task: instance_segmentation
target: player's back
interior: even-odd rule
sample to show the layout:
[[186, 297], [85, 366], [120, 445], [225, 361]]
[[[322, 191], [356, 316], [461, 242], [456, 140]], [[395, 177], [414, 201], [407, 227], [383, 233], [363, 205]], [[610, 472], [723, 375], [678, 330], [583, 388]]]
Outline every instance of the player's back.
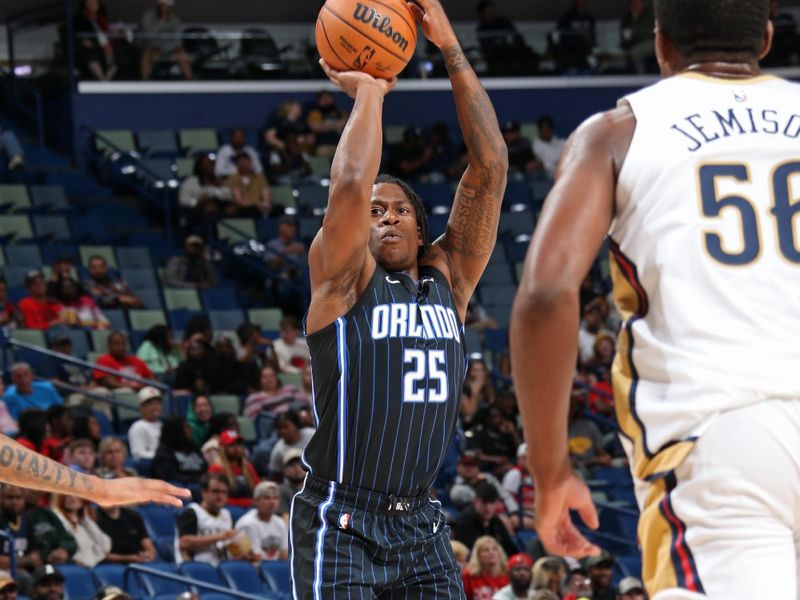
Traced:
[[800, 381], [795, 372], [800, 361], [800, 234], [797, 217], [800, 212], [800, 86], [772, 77], [722, 80], [692, 73], [666, 79], [627, 98], [637, 120], [634, 136], [617, 183], [616, 217], [611, 229], [612, 269], [618, 306], [629, 318], [623, 328], [615, 371], [615, 391], [622, 430], [635, 439], [643, 439], [646, 455], [698, 434], [714, 413], [758, 401], [766, 397], [800, 397]]

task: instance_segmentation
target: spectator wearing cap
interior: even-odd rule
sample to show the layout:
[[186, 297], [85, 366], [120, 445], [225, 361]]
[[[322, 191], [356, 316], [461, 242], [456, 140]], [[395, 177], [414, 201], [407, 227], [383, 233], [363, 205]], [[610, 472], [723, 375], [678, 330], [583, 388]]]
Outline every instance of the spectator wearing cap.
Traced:
[[23, 411], [30, 408], [36, 408], [46, 411], [50, 406], [63, 404], [63, 400], [50, 381], [34, 381], [34, 375], [33, 371], [28, 363], [20, 362], [13, 365], [10, 370], [11, 374], [12, 385], [7, 388], [3, 396], [3, 400], [9, 414], [14, 420], [18, 420]]
[[305, 479], [306, 473], [302, 463], [302, 451], [295, 448], [291, 448], [285, 452], [283, 459], [283, 482], [279, 489], [279, 505], [278, 512], [288, 517], [291, 506], [291, 502], [295, 495], [302, 490]]
[[519, 123], [515, 121], [508, 121], [503, 126], [502, 133], [508, 149], [509, 167], [509, 172], [523, 174], [541, 170], [543, 167], [542, 161], [538, 160], [532, 149], [532, 142], [521, 134], [521, 128]]
[[517, 450], [517, 456], [516, 465], [504, 474], [501, 487], [516, 499], [521, 510], [521, 525], [523, 529], [533, 529], [534, 525], [535, 503], [535, 491], [532, 478], [527, 465], [527, 443], [521, 443]]
[[316, 430], [310, 427], [303, 427], [298, 414], [293, 410], [287, 410], [277, 416], [274, 423], [279, 440], [271, 450], [269, 464], [269, 473], [275, 477], [281, 474], [285, 454], [291, 449], [304, 451]]
[[[17, 568], [30, 571], [42, 565], [42, 558], [35, 545], [35, 533], [25, 512], [25, 501], [24, 490], [19, 487], [3, 483], [0, 498], [0, 528], [10, 533], [13, 539], [11, 546], [15, 555]], [[10, 561], [9, 557], [10, 543], [8, 539], [2, 539], [2, 553], [0, 553], [0, 569], [6, 570], [10, 569]]]
[[163, 480], [185, 484], [196, 483], [207, 469], [206, 463], [199, 448], [192, 439], [192, 431], [186, 419], [182, 417], [171, 417], [164, 422], [160, 438], [160, 442], [153, 461], [152, 470], [153, 477]]
[[209, 472], [223, 475], [227, 479], [229, 487], [229, 493], [228, 504], [248, 508], [252, 505], [253, 491], [260, 479], [254, 467], [245, 455], [244, 444], [244, 439], [237, 430], [229, 429], [221, 433], [219, 437], [220, 451], [215, 462], [209, 468]]
[[112, 276], [105, 258], [99, 255], [90, 256], [87, 264], [89, 275], [82, 283], [83, 287], [101, 308], [115, 309], [119, 308], [128, 309], [143, 308], [143, 303], [130, 289], [127, 283], [121, 278]]
[[485, 534], [475, 540], [468, 565], [462, 573], [462, 578], [466, 600], [482, 600], [486, 598], [491, 598], [493, 594], [509, 584], [507, 555], [500, 546], [495, 538]]
[[14, 580], [8, 576], [2, 576], [0, 579], [0, 600], [16, 600], [18, 587]]
[[17, 307], [8, 300], [8, 286], [6, 280], [0, 276], [0, 327], [20, 327], [24, 326], [24, 319], [23, 315]]
[[[108, 335], [107, 342], [107, 353], [100, 355], [97, 359], [96, 364], [122, 373], [126, 375], [132, 375], [144, 379], [153, 379], [154, 375], [145, 362], [128, 352], [126, 335], [121, 331], [115, 330]], [[94, 380], [100, 385], [110, 390], [129, 391], [141, 389], [146, 385], [137, 381], [108, 373], [96, 369], [93, 373]]]
[[143, 13], [140, 24], [139, 34], [142, 45], [142, 50], [140, 60], [140, 68], [142, 79], [146, 80], [150, 78], [155, 62], [165, 57], [176, 63], [185, 79], [193, 79], [191, 59], [182, 46], [181, 33], [184, 26], [174, 10], [175, 0], [157, 0], [155, 7], [147, 10]]
[[162, 396], [159, 390], [150, 386], [141, 389], [138, 393], [139, 407], [142, 417], [132, 424], [128, 432], [128, 440], [132, 457], [138, 460], [144, 459], [148, 460], [153, 459], [160, 443], [162, 424], [160, 419], [162, 412]]
[[471, 547], [480, 536], [491, 536], [499, 541], [508, 556], [518, 552], [516, 544], [511, 537], [507, 528], [497, 515], [497, 502], [499, 498], [496, 487], [485, 481], [479, 481], [475, 487], [475, 496], [471, 505], [460, 513], [453, 524], [453, 537], [469, 547]]
[[262, 174], [264, 170], [257, 151], [251, 146], [247, 144], [246, 133], [244, 129], [240, 128], [236, 128], [232, 130], [228, 143], [221, 146], [216, 153], [216, 161], [214, 171], [215, 175], [219, 177], [227, 177], [237, 173], [237, 168], [236, 159], [238, 155], [244, 154], [250, 158], [253, 173]]
[[618, 594], [619, 592], [619, 600], [649, 600], [649, 597], [644, 588], [642, 581], [634, 577], [624, 577], [619, 583]]
[[231, 413], [221, 412], [213, 415], [209, 421], [208, 438], [205, 443], [201, 446], [201, 451], [207, 463], [210, 464], [216, 463], [220, 452], [220, 437], [223, 432], [230, 429], [239, 431], [239, 425], [236, 416]]
[[271, 481], [263, 481], [256, 486], [253, 495], [255, 507], [240, 518], [236, 525], [237, 530], [245, 533], [249, 539], [252, 551], [257, 560], [288, 560], [288, 529], [285, 521], [276, 514], [279, 508], [280, 498], [280, 491], [278, 485]]
[[216, 278], [211, 264], [206, 255], [205, 241], [199, 235], [191, 235], [186, 238], [184, 245], [184, 255], [171, 257], [166, 265], [165, 282], [168, 287], [202, 289], [213, 287], [216, 283]]
[[310, 364], [310, 352], [305, 338], [300, 335], [300, 322], [294, 317], [288, 316], [281, 319], [279, 327], [280, 337], [273, 342], [273, 347], [278, 360], [281, 372], [297, 374], [302, 372], [306, 365]]
[[555, 172], [565, 144], [565, 140], [555, 134], [554, 120], [548, 115], [542, 115], [537, 120], [537, 134], [533, 141], [533, 152], [542, 162], [544, 170], [551, 179], [555, 177]]
[[256, 172], [252, 158], [247, 152], [239, 152], [234, 157], [236, 172], [228, 176], [225, 183], [231, 189], [235, 210], [235, 216], [258, 218], [262, 216], [268, 216], [272, 211], [272, 193], [268, 181], [262, 172]]
[[131, 596], [118, 587], [111, 585], [107, 585], [97, 590], [92, 600], [131, 600]]
[[501, 484], [493, 474], [481, 472], [479, 458], [476, 452], [471, 449], [463, 453], [456, 467], [457, 475], [450, 490], [450, 497], [454, 504], [460, 508], [466, 507], [474, 500], [477, 483], [486, 482], [494, 487], [501, 502], [498, 510], [499, 514], [507, 513], [515, 516], [518, 511], [518, 505], [515, 499]]
[[32, 600], [63, 600], [64, 596], [64, 576], [52, 565], [48, 564], [40, 567], [35, 570], [32, 576], [32, 591], [31, 596]]
[[581, 566], [570, 570], [565, 577], [562, 592], [563, 600], [577, 600], [580, 598], [587, 598], [591, 597], [592, 591], [591, 581], [587, 570]]
[[215, 567], [223, 560], [228, 558], [227, 544], [237, 535], [230, 512], [224, 507], [228, 500], [229, 482], [224, 475], [216, 473], [207, 473], [201, 479], [201, 503], [190, 503], [177, 519], [176, 562], [180, 563], [186, 560], [191, 560], [208, 563]]
[[63, 323], [61, 316], [62, 305], [47, 296], [44, 276], [40, 270], [31, 270], [26, 275], [24, 284], [29, 293], [28, 297], [24, 298], [18, 302], [18, 307], [23, 316], [23, 323], [25, 328], [43, 330]]
[[508, 560], [508, 570], [509, 584], [498, 591], [492, 596], [492, 600], [505, 600], [528, 599], [533, 598], [534, 592], [531, 585], [532, 579], [532, 575], [531, 570], [533, 562], [527, 554], [522, 553], [518, 553], [511, 556]]
[[151, 562], [156, 559], [156, 551], [154, 543], [147, 534], [142, 517], [134, 510], [117, 506], [106, 508], [98, 507], [96, 515], [97, 525], [112, 541], [111, 549], [105, 560], [111, 563], [144, 563]]
[[586, 561], [586, 568], [591, 581], [592, 593], [592, 600], [617, 600], [617, 590], [612, 586], [613, 569], [615, 562], [611, 554], [606, 551], [602, 551], [599, 555], [589, 557]]

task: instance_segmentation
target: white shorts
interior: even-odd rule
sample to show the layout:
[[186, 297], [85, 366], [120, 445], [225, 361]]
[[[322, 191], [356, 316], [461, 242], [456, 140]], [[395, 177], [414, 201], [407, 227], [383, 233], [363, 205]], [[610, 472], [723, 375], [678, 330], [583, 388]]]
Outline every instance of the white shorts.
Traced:
[[684, 462], [669, 475], [651, 482], [636, 481], [636, 492], [641, 511], [638, 531], [643, 554], [643, 580], [653, 600], [740, 599], [799, 600], [800, 554], [800, 400], [769, 400], [761, 403], [721, 413], [713, 421]]

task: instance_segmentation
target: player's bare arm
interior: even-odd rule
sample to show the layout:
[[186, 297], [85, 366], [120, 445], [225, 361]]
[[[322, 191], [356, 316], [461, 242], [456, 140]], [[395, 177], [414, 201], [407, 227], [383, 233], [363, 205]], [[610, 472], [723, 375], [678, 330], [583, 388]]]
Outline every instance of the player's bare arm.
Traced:
[[181, 507], [181, 498], [190, 498], [189, 490], [176, 487], [159, 480], [134, 477], [109, 480], [76, 472], [63, 465], [25, 447], [4, 435], [0, 434], [0, 482], [47, 492], [77, 496], [106, 507], [110, 506], [153, 502]]
[[307, 321], [307, 332], [312, 333], [328, 325], [351, 308], [374, 270], [375, 262], [368, 250], [370, 227], [369, 205], [373, 184], [379, 170], [382, 148], [382, 117], [383, 97], [394, 87], [395, 81], [378, 80], [362, 72], [337, 72], [323, 62], [322, 66], [329, 78], [356, 101], [341, 138], [332, 164], [331, 179], [327, 211], [323, 223], [310, 248], [309, 257], [312, 298]]
[[496, 114], [488, 96], [464, 54], [439, 0], [418, 0], [417, 5], [410, 5], [427, 38], [442, 51], [453, 90], [459, 123], [468, 153], [468, 167], [458, 186], [445, 235], [435, 243], [429, 256], [425, 260], [448, 274], [462, 322], [468, 303], [487, 264], [495, 245], [503, 194], [505, 190], [508, 166], [507, 148], [500, 131]]
[[568, 510], [577, 510], [586, 525], [596, 529], [598, 521], [588, 488], [573, 474], [567, 449], [568, 407], [578, 348], [579, 308], [579, 288], [597, 255], [613, 218], [616, 180], [635, 128], [635, 118], [627, 106], [591, 118], [572, 135], [565, 148], [554, 187], [546, 201], [526, 258], [523, 275], [512, 310], [510, 336], [513, 375], [527, 443], [529, 465], [537, 490], [535, 527], [550, 553], [580, 557], [599, 552], [572, 525]]

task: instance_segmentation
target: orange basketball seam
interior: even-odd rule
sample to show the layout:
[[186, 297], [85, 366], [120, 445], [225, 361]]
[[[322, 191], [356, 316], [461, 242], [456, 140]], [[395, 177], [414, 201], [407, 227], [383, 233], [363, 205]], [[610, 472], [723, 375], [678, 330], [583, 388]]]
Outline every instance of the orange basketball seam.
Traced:
[[347, 61], [342, 59], [342, 58], [335, 49], [328, 36], [327, 30], [323, 19], [319, 18], [317, 20], [321, 26], [323, 34], [328, 45], [331, 50], [344, 67], [351, 66], [351, 63]]
[[372, 2], [380, 5], [395, 13], [409, 28], [409, 30], [413, 33], [415, 46], [417, 41], [417, 28], [416, 23], [412, 18], [413, 25], [409, 23], [403, 15], [398, 10], [391, 6], [380, 0], [369, 0]]
[[401, 56], [396, 54], [390, 49], [384, 46], [379, 42], [374, 40], [368, 35], [357, 28], [336, 12], [326, 5], [322, 8], [327, 11], [356, 32], [369, 40], [377, 46], [400, 61], [407, 64], [408, 60]]

